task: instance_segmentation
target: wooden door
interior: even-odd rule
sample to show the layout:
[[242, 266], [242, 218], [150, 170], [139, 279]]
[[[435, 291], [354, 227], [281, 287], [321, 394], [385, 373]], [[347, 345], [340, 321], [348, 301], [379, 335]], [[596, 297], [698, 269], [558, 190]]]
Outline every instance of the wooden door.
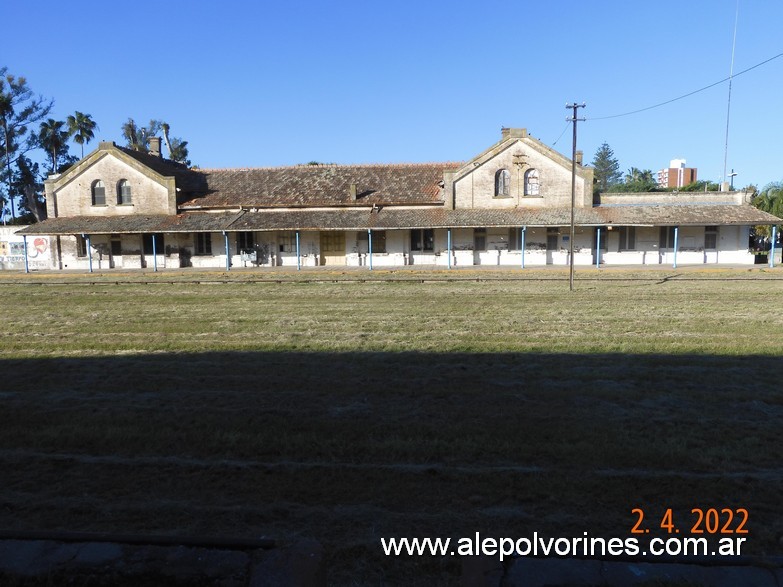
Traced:
[[346, 261], [345, 256], [345, 233], [341, 231], [330, 232], [322, 231], [320, 234], [320, 265], [345, 265]]

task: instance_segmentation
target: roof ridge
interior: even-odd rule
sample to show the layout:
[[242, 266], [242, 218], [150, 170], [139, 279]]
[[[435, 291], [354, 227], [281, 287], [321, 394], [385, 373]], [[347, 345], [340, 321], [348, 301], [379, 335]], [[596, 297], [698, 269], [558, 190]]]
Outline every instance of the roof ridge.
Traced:
[[192, 170], [203, 172], [232, 171], [249, 171], [280, 170], [310, 168], [317, 169], [340, 168], [367, 168], [378, 167], [395, 168], [428, 167], [440, 166], [447, 167], [455, 167], [464, 165], [463, 162], [452, 161], [448, 162], [424, 162], [402, 163], [377, 163], [343, 164], [330, 163], [322, 164], [301, 164], [278, 166], [238, 167], [213, 168], [201, 167]]

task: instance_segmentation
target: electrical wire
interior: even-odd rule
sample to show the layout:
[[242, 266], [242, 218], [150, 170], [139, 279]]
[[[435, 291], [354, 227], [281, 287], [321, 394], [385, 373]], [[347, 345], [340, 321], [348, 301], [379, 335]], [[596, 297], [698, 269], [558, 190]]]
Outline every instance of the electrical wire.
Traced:
[[567, 122], [567, 123], [563, 130], [558, 137], [552, 144], [552, 146], [555, 146], [565, 133], [568, 128], [570, 127], [571, 123], [572, 122]]
[[783, 57], [783, 52], [774, 56], [735, 74], [706, 86], [675, 98], [647, 107], [625, 113], [599, 117], [586, 118], [592, 121], [611, 119], [632, 115], [660, 107], [696, 94], [726, 82], [741, 75], [751, 71], [776, 59]]
[[734, 31], [732, 48], [730, 72], [728, 90], [725, 143], [723, 166], [723, 172], [722, 181], [727, 177], [727, 164], [729, 139], [730, 121], [731, 101], [732, 87], [733, 73], [735, 57], [736, 42], [736, 38], [739, 10], [739, 0], [737, 0], [737, 7], [735, 19]]

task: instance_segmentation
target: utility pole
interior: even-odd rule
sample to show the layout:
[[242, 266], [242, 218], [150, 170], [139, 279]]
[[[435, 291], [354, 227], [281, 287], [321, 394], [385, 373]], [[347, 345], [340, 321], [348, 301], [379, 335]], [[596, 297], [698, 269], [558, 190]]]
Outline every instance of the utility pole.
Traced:
[[574, 288], [574, 248], [575, 226], [575, 199], [576, 177], [576, 156], [577, 134], [577, 121], [586, 121], [577, 117], [577, 109], [586, 107], [585, 103], [580, 104], [574, 103], [572, 104], [566, 104], [566, 109], [573, 109], [573, 116], [567, 118], [566, 120], [573, 123], [572, 160], [571, 202], [570, 223], [569, 252], [569, 287], [572, 292]]

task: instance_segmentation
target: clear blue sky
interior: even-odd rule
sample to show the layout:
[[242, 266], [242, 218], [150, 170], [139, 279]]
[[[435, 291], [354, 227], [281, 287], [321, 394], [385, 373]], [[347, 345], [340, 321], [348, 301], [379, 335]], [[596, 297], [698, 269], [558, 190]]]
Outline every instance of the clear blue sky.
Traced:
[[[4, 31], [0, 61], [13, 74], [26, 76], [33, 90], [56, 100], [54, 116], [63, 119], [77, 109], [91, 114], [101, 127], [95, 139], [120, 141], [120, 126], [129, 116], [142, 124], [155, 117], [170, 122], [172, 134], [188, 140], [193, 163], [205, 167], [277, 166], [317, 161], [339, 163], [465, 161], [498, 140], [501, 126], [524, 127], [550, 147], [566, 128], [566, 101], [587, 102], [580, 115], [594, 118], [626, 112], [668, 100], [725, 78], [730, 71], [736, 0], [689, 0], [576, 2], [486, 1], [319, 2], [159, 1], [66, 3], [44, 0], [3, 4]], [[676, 157], [699, 169], [699, 179], [719, 180], [723, 172], [728, 83], [677, 102], [633, 116], [580, 123], [578, 144], [588, 163], [604, 140], [612, 147], [624, 171], [632, 166], [657, 170]], [[737, 170], [736, 186], [782, 180], [780, 95], [783, 84], [783, 57], [733, 79], [728, 166]], [[734, 73], [782, 52], [783, 1], [740, 0]], [[554, 146], [570, 155], [570, 128]]]

